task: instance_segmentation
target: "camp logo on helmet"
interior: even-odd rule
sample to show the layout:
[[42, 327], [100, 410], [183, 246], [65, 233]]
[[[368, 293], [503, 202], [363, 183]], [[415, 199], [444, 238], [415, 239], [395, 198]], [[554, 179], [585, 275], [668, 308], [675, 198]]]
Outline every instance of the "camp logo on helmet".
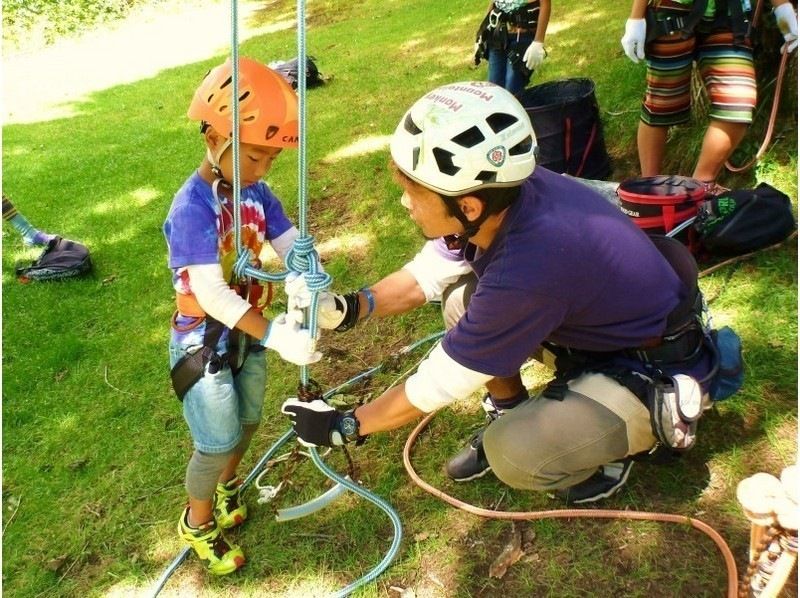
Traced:
[[487, 153], [487, 159], [490, 163], [496, 167], [500, 167], [505, 161], [506, 157], [506, 149], [502, 146], [496, 146]]

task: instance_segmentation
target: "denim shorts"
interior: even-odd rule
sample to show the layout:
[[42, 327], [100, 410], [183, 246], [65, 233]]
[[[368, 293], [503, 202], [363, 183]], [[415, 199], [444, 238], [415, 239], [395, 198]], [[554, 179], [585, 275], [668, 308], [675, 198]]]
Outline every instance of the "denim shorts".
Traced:
[[[266, 387], [266, 356], [263, 347], [258, 346], [250, 352], [238, 375], [234, 377], [227, 365], [215, 373], [209, 373], [207, 368], [204, 375], [185, 395], [183, 401], [183, 415], [190, 429], [195, 448], [199, 451], [214, 454], [231, 452], [242, 438], [242, 424], [257, 424], [261, 419]], [[175, 343], [171, 343], [169, 349], [171, 367], [192, 347]]]

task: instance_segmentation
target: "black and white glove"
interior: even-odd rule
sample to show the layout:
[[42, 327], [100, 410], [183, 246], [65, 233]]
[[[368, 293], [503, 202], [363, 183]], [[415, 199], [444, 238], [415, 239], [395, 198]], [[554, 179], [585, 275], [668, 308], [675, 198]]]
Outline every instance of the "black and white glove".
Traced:
[[341, 412], [330, 406], [323, 399], [316, 399], [305, 403], [295, 398], [289, 398], [282, 405], [281, 412], [289, 416], [298, 439], [304, 446], [340, 446], [351, 441], [362, 441], [363, 437], [359, 436], [359, 426], [358, 421], [353, 411]]
[[[341, 332], [348, 330], [357, 323], [359, 316], [359, 307], [358, 292], [349, 293], [345, 295], [341, 295], [327, 292], [320, 292], [318, 300], [317, 323], [321, 329], [334, 330]], [[291, 312], [303, 310], [311, 306], [312, 292], [308, 289], [304, 274], [288, 276], [285, 283], [285, 291], [287, 295], [288, 310]]]

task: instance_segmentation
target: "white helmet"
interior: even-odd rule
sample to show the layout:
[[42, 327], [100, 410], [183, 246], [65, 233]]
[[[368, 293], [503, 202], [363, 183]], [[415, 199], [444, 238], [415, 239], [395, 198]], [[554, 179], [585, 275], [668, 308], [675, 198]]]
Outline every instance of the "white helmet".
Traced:
[[408, 110], [396, 128], [390, 144], [392, 158], [402, 172], [422, 185], [444, 196], [458, 196], [480, 188], [517, 186], [531, 175], [535, 167], [536, 139], [528, 114], [516, 98], [504, 88], [488, 82], [460, 82], [439, 87], [426, 94]]

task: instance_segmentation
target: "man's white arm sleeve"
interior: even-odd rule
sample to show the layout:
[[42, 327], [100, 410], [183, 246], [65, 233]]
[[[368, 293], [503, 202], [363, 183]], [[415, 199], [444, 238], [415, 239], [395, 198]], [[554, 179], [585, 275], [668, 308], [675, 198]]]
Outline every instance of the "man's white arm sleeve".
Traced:
[[461, 398], [468, 396], [492, 378], [492, 375], [483, 374], [467, 368], [461, 365], [448, 356], [439, 343], [430, 354], [420, 365], [415, 373], [406, 381], [405, 388], [407, 398], [412, 405], [423, 412], [430, 413]]
[[221, 266], [217, 264], [206, 264], [202, 265], [193, 265], [186, 268], [192, 290], [201, 308], [208, 314], [229, 328], [233, 328], [249, 309], [251, 305], [230, 288], [224, 280]]
[[471, 271], [470, 267], [465, 261], [450, 259], [439, 252], [434, 241], [428, 241], [412, 260], [402, 268], [411, 273], [424, 293], [428, 302], [440, 299], [445, 288], [454, 282], [462, 275]]

